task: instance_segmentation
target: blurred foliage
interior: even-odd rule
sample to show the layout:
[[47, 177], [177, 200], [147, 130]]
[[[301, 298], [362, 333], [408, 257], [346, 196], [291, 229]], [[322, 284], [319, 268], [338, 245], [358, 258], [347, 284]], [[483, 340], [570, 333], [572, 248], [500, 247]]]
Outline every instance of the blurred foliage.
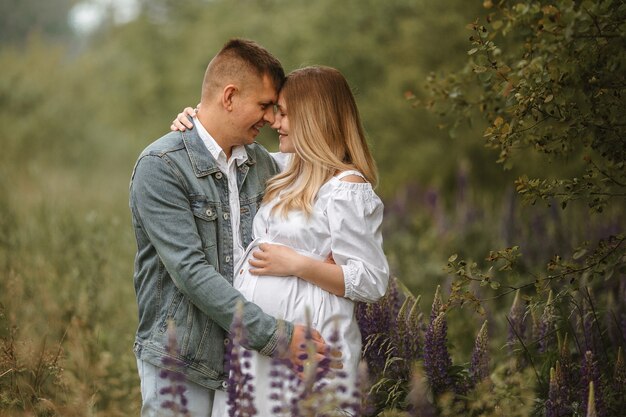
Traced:
[[11, 43], [22, 44], [33, 34], [41, 34], [48, 38], [63, 39], [70, 39], [72, 34], [68, 18], [68, 13], [78, 0], [48, 0], [44, 2], [37, 0], [0, 0], [0, 44]]
[[529, 202], [557, 199], [564, 209], [569, 201], [582, 199], [592, 210], [601, 212], [613, 198], [622, 205], [626, 194], [626, 127], [622, 116], [626, 108], [626, 49], [626, 5], [621, 1], [530, 1], [523, 3], [489, 1], [484, 2], [489, 12], [484, 22], [479, 20], [469, 25], [472, 48], [467, 52], [470, 58], [463, 70], [441, 79], [431, 78], [430, 90], [433, 99], [427, 104], [446, 114], [468, 117], [479, 115], [490, 125], [483, 131], [487, 146], [500, 151], [498, 162], [510, 167], [530, 152], [546, 156], [547, 163], [557, 160], [570, 162], [573, 169], [568, 172], [546, 171], [534, 180], [525, 175], [516, 180], [517, 191]]
[[[378, 190], [385, 202], [385, 248], [392, 268], [409, 290], [430, 299], [438, 284], [454, 295], [447, 302], [448, 335], [454, 364], [468, 363], [476, 330], [487, 314], [493, 332], [494, 361], [508, 355], [500, 349], [513, 290], [523, 286], [523, 299], [539, 312], [546, 297], [534, 299], [536, 278], [546, 278], [545, 265], [549, 263], [553, 275], [584, 277], [590, 262], [601, 266], [598, 277], [613, 268], [615, 282], [625, 276], [618, 266], [623, 239], [608, 238], [623, 232], [623, 128], [624, 2], [523, 1], [519, 3], [407, 0], [315, 0], [141, 0], [139, 16], [121, 25], [108, 15], [93, 33], [81, 36], [71, 33], [66, 15], [76, 0], [0, 1], [0, 310], [0, 408], [9, 415], [119, 416], [137, 414], [139, 385], [131, 349], [137, 319], [132, 283], [133, 241], [126, 197], [130, 171], [139, 151], [165, 132], [177, 112], [198, 102], [202, 77], [208, 61], [230, 36], [254, 38], [281, 59], [287, 71], [314, 63], [341, 69], [353, 88], [382, 178]], [[494, 389], [526, 398], [534, 388], [545, 394], [549, 364], [541, 379], [524, 386], [504, 364], [492, 375]], [[269, 148], [276, 149], [275, 134], [267, 129], [259, 140]], [[522, 206], [520, 196], [529, 201], [545, 199], [551, 206]], [[601, 215], [589, 215], [588, 206], [604, 209]], [[598, 295], [603, 281], [597, 278], [591, 285]], [[454, 286], [460, 277], [470, 278], [464, 286]], [[511, 255], [516, 263], [500, 271]], [[496, 404], [504, 395], [487, 399]], [[507, 249], [516, 246], [522, 257]], [[500, 374], [510, 377], [500, 385]]]

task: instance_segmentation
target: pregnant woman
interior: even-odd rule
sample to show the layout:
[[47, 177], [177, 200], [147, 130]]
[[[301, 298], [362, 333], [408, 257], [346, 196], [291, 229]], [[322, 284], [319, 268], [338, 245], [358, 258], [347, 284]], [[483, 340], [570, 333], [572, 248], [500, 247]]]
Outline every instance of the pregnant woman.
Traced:
[[[245, 297], [259, 306], [268, 314], [297, 323], [306, 324], [307, 309], [313, 326], [327, 341], [338, 327], [344, 372], [348, 375], [347, 387], [353, 390], [361, 351], [361, 336], [355, 317], [355, 301], [374, 302], [384, 295], [388, 281], [388, 264], [382, 249], [381, 225], [384, 205], [372, 189], [377, 181], [377, 172], [366, 141], [355, 101], [347, 82], [339, 70], [327, 67], [318, 66], [299, 69], [289, 74], [280, 92], [273, 127], [278, 131], [280, 143], [276, 158], [283, 171], [268, 182], [265, 196], [253, 223], [253, 240], [235, 272], [234, 285]], [[256, 403], [260, 416], [271, 416], [274, 403], [269, 399], [271, 359], [251, 351]], [[215, 397], [214, 415], [226, 415], [226, 394]], [[177, 126], [187, 123], [185, 113], [180, 113]], [[331, 255], [334, 263], [322, 262]]]

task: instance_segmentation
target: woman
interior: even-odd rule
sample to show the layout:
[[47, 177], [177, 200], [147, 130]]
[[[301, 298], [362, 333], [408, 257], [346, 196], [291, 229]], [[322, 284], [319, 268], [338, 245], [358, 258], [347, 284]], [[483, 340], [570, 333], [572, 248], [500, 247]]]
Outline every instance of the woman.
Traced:
[[[291, 154], [282, 171], [268, 182], [265, 197], [253, 223], [253, 240], [235, 272], [234, 285], [245, 297], [258, 305], [267, 313], [297, 323], [306, 323], [308, 308], [312, 325], [328, 341], [338, 326], [343, 366], [348, 376], [349, 390], [354, 385], [361, 349], [361, 337], [354, 313], [355, 301], [373, 302], [384, 295], [388, 280], [388, 265], [382, 249], [381, 225], [384, 205], [372, 189], [377, 181], [377, 171], [366, 142], [355, 101], [347, 82], [339, 71], [328, 67], [317, 66], [298, 69], [289, 74], [279, 95], [273, 128], [279, 132], [280, 153]], [[261, 416], [269, 416], [274, 405], [269, 399], [269, 377], [270, 359], [252, 351], [252, 369], [255, 380], [256, 404]], [[216, 407], [225, 407], [225, 396], [216, 395]], [[178, 121], [183, 122], [186, 113], [180, 113]], [[323, 262], [331, 255], [334, 263]], [[214, 407], [214, 415], [221, 415]]]

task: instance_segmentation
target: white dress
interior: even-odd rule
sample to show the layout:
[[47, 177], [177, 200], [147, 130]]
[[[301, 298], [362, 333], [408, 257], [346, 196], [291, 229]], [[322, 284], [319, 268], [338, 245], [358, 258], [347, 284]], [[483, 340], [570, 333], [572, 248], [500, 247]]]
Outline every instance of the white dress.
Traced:
[[[308, 218], [300, 211], [290, 211], [285, 219], [280, 213], [272, 214], [271, 209], [276, 203], [276, 199], [260, 207], [253, 221], [253, 240], [235, 271], [234, 286], [248, 299], [272, 316], [299, 324], [306, 324], [305, 310], [309, 310], [313, 327], [328, 341], [338, 324], [342, 355], [343, 369], [349, 376], [347, 383], [350, 392], [353, 388], [361, 351], [361, 336], [355, 317], [355, 301], [373, 302], [383, 296], [386, 290], [389, 273], [387, 261], [382, 249], [381, 225], [383, 214], [383, 205], [369, 183], [354, 183], [342, 181], [343, 176], [354, 174], [363, 176], [355, 171], [347, 171], [331, 179], [321, 187], [315, 200], [312, 215]], [[254, 249], [262, 242], [284, 244], [312, 258], [325, 259], [331, 252], [335, 263], [343, 269], [345, 284], [345, 298], [337, 296], [297, 277], [254, 276], [249, 273], [249, 260]], [[255, 388], [255, 405], [261, 417], [276, 415], [270, 411], [275, 404], [269, 400], [271, 358], [252, 352], [252, 372]], [[212, 416], [227, 416], [226, 393], [217, 391]]]

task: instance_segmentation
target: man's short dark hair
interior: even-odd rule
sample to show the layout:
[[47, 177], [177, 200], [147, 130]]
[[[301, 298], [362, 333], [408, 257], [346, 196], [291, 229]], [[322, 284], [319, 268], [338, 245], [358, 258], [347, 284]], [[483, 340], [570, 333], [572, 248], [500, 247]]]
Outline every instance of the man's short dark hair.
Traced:
[[217, 55], [232, 56], [237, 57], [254, 69], [258, 76], [268, 75], [272, 81], [277, 90], [281, 88], [285, 78], [284, 70], [279, 60], [275, 57], [266, 49], [254, 41], [240, 38], [232, 38], [225, 44]]
[[277, 91], [281, 89], [285, 78], [285, 73], [279, 60], [263, 47], [257, 43], [251, 40], [239, 38], [234, 38], [229, 40], [215, 56], [209, 64], [206, 71], [203, 84], [203, 96], [223, 86], [225, 82], [234, 78], [245, 80], [249, 74], [257, 76], [261, 78], [266, 75], [269, 77]]

